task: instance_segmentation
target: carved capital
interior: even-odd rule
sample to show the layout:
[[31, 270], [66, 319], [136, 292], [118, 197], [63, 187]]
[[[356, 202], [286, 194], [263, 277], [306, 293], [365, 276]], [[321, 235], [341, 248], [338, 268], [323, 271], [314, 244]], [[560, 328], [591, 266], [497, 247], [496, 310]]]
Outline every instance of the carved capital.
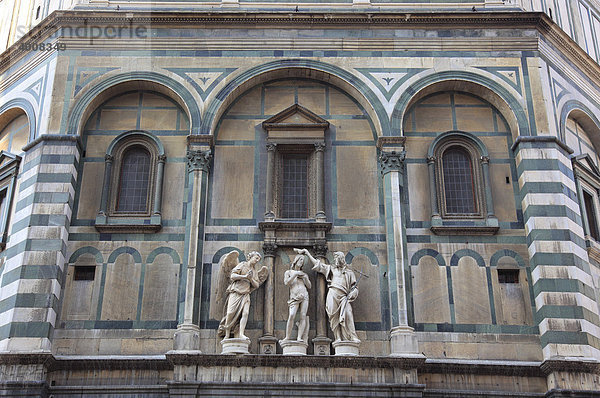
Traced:
[[429, 164], [436, 163], [434, 162], [438, 159], [434, 156], [431, 156], [427, 157], [427, 163]]
[[209, 167], [212, 155], [210, 150], [201, 151], [203, 150], [188, 150], [187, 154], [187, 158], [188, 172], [197, 170], [201, 170], [207, 172], [209, 171]]
[[318, 143], [314, 143], [315, 151], [318, 152], [324, 152], [326, 146], [324, 142], [316, 142]]
[[278, 248], [278, 247], [276, 244], [272, 243], [264, 243], [263, 246], [263, 252], [265, 256], [274, 257]]
[[105, 154], [105, 162], [112, 162], [114, 160], [114, 156], [107, 154]]
[[275, 143], [267, 143], [266, 146], [266, 148], [268, 152], [272, 152], [276, 150], [277, 144]]
[[165, 163], [167, 158], [166, 155], [159, 155], [158, 158], [158, 162], [161, 163]]
[[395, 151], [388, 152], [386, 151], [382, 151], [379, 157], [379, 161], [381, 169], [382, 174], [385, 174], [391, 171], [401, 171], [402, 169], [406, 153], [404, 150], [399, 152]]
[[313, 247], [314, 252], [317, 257], [325, 257], [328, 251], [328, 248], [326, 244], [315, 244]]
[[481, 156], [481, 158], [480, 159], [482, 164], [489, 164], [490, 158], [487, 156]]

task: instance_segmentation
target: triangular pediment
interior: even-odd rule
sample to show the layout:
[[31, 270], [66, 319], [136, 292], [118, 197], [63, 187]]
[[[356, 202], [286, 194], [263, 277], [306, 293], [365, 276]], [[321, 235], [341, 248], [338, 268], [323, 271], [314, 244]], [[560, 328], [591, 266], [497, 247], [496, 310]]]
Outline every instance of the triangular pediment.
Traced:
[[298, 104], [294, 104], [266, 120], [262, 123], [264, 130], [283, 129], [318, 129], [323, 130], [329, 127], [329, 123], [327, 121], [308, 109]]
[[582, 154], [575, 157], [574, 161], [589, 172], [590, 172], [596, 177], [600, 178], [600, 171], [596, 165], [588, 154]]
[[19, 162], [21, 159], [19, 156], [2, 150], [1, 152], [0, 150], [0, 170], [2, 170], [7, 166], [15, 162]]

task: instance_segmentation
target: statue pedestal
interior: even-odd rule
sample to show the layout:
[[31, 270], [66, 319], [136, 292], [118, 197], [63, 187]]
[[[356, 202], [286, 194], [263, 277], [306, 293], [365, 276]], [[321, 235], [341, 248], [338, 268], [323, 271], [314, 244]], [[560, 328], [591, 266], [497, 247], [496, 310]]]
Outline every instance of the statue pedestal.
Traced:
[[332, 344], [336, 356], [359, 356], [359, 348], [360, 342], [346, 341], [334, 341]]
[[300, 339], [300, 341], [296, 340], [279, 340], [279, 344], [281, 345], [283, 351], [283, 355], [306, 355], [307, 351], [308, 344]]
[[323, 336], [324, 337], [316, 337], [312, 339], [312, 340], [314, 347], [314, 355], [330, 355], [330, 349], [331, 339], [328, 338]]
[[249, 354], [249, 347], [251, 342], [249, 338], [226, 338], [221, 341], [222, 350], [221, 354]]
[[276, 346], [278, 339], [273, 336], [264, 336], [260, 338], [259, 339], [259, 350], [260, 354], [271, 355], [277, 354], [276, 353]]

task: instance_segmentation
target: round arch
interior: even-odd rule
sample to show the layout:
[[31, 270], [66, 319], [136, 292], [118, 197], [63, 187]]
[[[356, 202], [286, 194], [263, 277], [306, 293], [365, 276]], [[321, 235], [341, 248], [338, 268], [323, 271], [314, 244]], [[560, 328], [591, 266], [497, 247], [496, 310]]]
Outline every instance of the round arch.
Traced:
[[200, 134], [201, 114], [198, 105], [191, 92], [180, 83], [169, 77], [155, 72], [144, 72], [140, 71], [118, 74], [105, 79], [81, 93], [76, 100], [70, 111], [67, 124], [67, 134], [81, 135], [83, 125], [94, 110], [105, 101], [124, 92], [136, 90], [149, 90], [163, 94], [176, 101], [187, 114], [190, 121], [190, 134]]
[[378, 136], [390, 135], [389, 120], [384, 108], [370, 88], [358, 78], [351, 73], [334, 65], [312, 60], [289, 59], [281, 61], [274, 61], [251, 68], [232, 79], [227, 85], [220, 90], [208, 105], [205, 112], [201, 131], [207, 134], [214, 134], [218, 121], [232, 102], [249, 89], [261, 83], [273, 80], [288, 78], [299, 78], [310, 79], [327, 83], [343, 90], [351, 96], [366, 110], [374, 125]]
[[425, 76], [411, 83], [408, 89], [403, 92], [393, 110], [391, 121], [392, 135], [403, 135], [402, 125], [406, 111], [417, 101], [430, 94], [442, 91], [457, 91], [467, 92], [478, 96], [496, 107], [508, 123], [514, 138], [516, 133], [520, 136], [532, 136], [525, 111], [514, 93], [510, 90], [491, 78], [470, 71], [443, 71]]
[[489, 155], [486, 147], [481, 140], [472, 134], [466, 132], [454, 130], [452, 131], [445, 132], [437, 136], [433, 142], [429, 145], [427, 157], [430, 157], [434, 155], [434, 151], [439, 142], [442, 141], [448, 137], [455, 136], [459, 136], [471, 141], [479, 150], [481, 156], [489, 157]]
[[567, 120], [569, 117], [573, 117], [586, 131], [595, 148], [600, 149], [600, 121], [588, 107], [579, 101], [575, 100], [569, 100], [562, 106], [560, 114], [560, 139], [565, 143], [565, 132]]
[[28, 143], [32, 141], [36, 138], [36, 120], [34, 108], [30, 102], [22, 98], [17, 98], [9, 101], [1, 106], [0, 107], [0, 131], [13, 120], [22, 112], [27, 116], [29, 125]]

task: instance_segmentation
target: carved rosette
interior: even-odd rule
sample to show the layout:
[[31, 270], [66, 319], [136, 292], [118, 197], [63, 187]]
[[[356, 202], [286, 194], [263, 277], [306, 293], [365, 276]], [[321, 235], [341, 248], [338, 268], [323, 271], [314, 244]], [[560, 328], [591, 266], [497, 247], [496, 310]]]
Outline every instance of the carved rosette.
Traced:
[[198, 150], [188, 150], [187, 154], [187, 158], [188, 172], [199, 170], [206, 172], [209, 172], [210, 163], [212, 156], [211, 150], [204, 150], [206, 151]]
[[105, 162], [108, 163], [112, 163], [114, 160], [114, 156], [113, 156], [109, 154], [105, 154]]
[[276, 244], [272, 243], [264, 243], [263, 246], [263, 252], [265, 256], [274, 257], [278, 248], [278, 247]]
[[158, 162], [161, 163], [165, 163], [167, 158], [166, 155], [159, 155], [158, 158]]
[[482, 164], [489, 164], [490, 160], [491, 159], [487, 156], [481, 156], [481, 158], [480, 159]]
[[275, 143], [270, 143], [270, 142], [266, 144], [266, 148], [268, 152], [274, 152], [276, 150], [277, 146], [277, 144]]
[[402, 169], [406, 153], [405, 151], [393, 151], [389, 152], [385, 151], [381, 151], [379, 158], [379, 161], [382, 175], [384, 175], [391, 171], [402, 171]]
[[315, 244], [313, 247], [314, 252], [317, 257], [324, 257], [327, 255], [328, 249], [327, 245], [325, 244]]
[[318, 142], [314, 144], [315, 150], [317, 152], [324, 152], [326, 146], [324, 142]]

